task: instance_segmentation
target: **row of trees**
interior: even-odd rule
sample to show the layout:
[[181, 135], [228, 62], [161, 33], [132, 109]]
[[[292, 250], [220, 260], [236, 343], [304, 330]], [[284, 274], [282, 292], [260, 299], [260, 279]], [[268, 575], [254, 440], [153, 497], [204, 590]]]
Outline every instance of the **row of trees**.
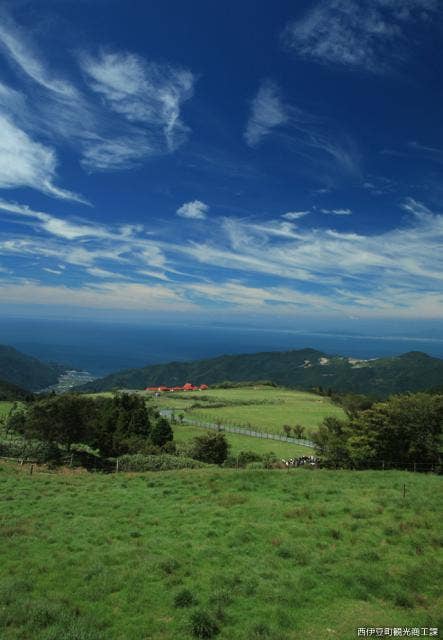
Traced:
[[343, 468], [379, 468], [381, 463], [394, 466], [420, 464], [441, 467], [443, 454], [443, 395], [433, 395], [425, 393], [412, 394], [393, 396], [383, 402], [370, 403], [368, 408], [361, 408], [364, 404], [361, 397], [347, 403], [347, 419], [340, 419], [333, 417], [327, 417], [312, 438], [316, 445], [316, 452], [324, 465]]
[[302, 439], [304, 436], [305, 432], [305, 428], [302, 424], [297, 424], [293, 426], [288, 425], [284, 424], [283, 427], [284, 434], [288, 437], [290, 437], [292, 432], [294, 438]]
[[[152, 407], [147, 406], [145, 400], [138, 395], [121, 393], [110, 397], [90, 397], [78, 394], [53, 395], [36, 399], [27, 405], [17, 405], [6, 420], [6, 430], [13, 434], [19, 434], [28, 442], [37, 441], [45, 445], [45, 459], [60, 463], [65, 458], [64, 454], [75, 456], [76, 461], [85, 464], [91, 461], [91, 457], [103, 459], [119, 457], [128, 454], [143, 454], [176, 453], [176, 448], [173, 442], [173, 432], [169, 422]], [[196, 437], [186, 450], [187, 455], [199, 461], [215, 464], [222, 464], [228, 456], [229, 446], [224, 434], [213, 432]]]
[[152, 408], [148, 408], [143, 399], [136, 395], [118, 394], [112, 397], [91, 398], [84, 395], [67, 394], [47, 397], [32, 403], [22, 410], [12, 413], [7, 422], [7, 429], [19, 433], [28, 439], [36, 439], [55, 446], [62, 446], [68, 451], [80, 444], [86, 445], [104, 457], [111, 457], [129, 453], [152, 452], [153, 448], [166, 447], [173, 439], [173, 433], [168, 421], [162, 417]]

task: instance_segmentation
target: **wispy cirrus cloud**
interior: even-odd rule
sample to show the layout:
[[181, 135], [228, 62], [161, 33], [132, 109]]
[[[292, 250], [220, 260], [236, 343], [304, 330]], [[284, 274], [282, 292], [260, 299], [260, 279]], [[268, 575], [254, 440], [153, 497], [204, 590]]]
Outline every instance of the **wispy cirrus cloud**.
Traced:
[[248, 145], [252, 147], [256, 146], [275, 128], [287, 123], [289, 116], [281, 98], [279, 89], [276, 84], [269, 80], [265, 80], [260, 87], [251, 104], [251, 110], [244, 134], [245, 139]]
[[429, 21], [439, 9], [438, 0], [365, 0], [324, 0], [319, 2], [300, 19], [289, 23], [284, 31], [283, 40], [287, 47], [303, 58], [326, 64], [338, 65], [350, 68], [359, 68], [376, 74], [394, 70], [395, 66], [409, 58], [410, 52], [406, 37], [406, 30], [411, 25]]
[[325, 214], [342, 216], [347, 216], [352, 214], [352, 210], [349, 208], [337, 208], [333, 209], [321, 208], [321, 213]]
[[80, 201], [84, 199], [70, 191], [55, 186], [57, 159], [55, 147], [61, 144], [68, 146], [79, 155], [82, 166], [88, 171], [112, 171], [128, 169], [150, 157], [173, 152], [186, 141], [190, 131], [181, 117], [182, 104], [192, 96], [196, 77], [189, 71], [167, 63], [157, 63], [128, 52], [109, 51], [96, 54], [81, 52], [78, 56], [78, 63], [85, 82], [74, 81], [54, 72], [30, 38], [13, 21], [3, 10], [0, 28], [0, 54], [3, 53], [19, 83], [20, 91], [0, 83], [0, 115], [7, 124], [0, 127], [0, 148], [9, 152], [0, 164], [0, 185], [27, 186], [56, 197]]
[[8, 118], [0, 114], [0, 188], [7, 189], [21, 187], [27, 187], [35, 189], [53, 197], [87, 203], [85, 199], [71, 191], [59, 187], [55, 184], [57, 163], [55, 151], [51, 148], [34, 140]]
[[[151, 294], [153, 310], [189, 309], [205, 311], [218, 306], [247, 313], [304, 313], [354, 315], [365, 317], [393, 315], [415, 318], [418, 308], [422, 317], [443, 317], [443, 216], [413, 198], [407, 198], [400, 204], [408, 216], [402, 225], [387, 231], [369, 234], [358, 233], [351, 227], [354, 217], [347, 216], [347, 230], [337, 230], [325, 223], [319, 227], [297, 225], [297, 220], [226, 217], [214, 217], [211, 225], [206, 225], [204, 239], [196, 238], [195, 227], [187, 233], [188, 226], [181, 226], [181, 243], [170, 239], [173, 220], [168, 221], [168, 231], [157, 225], [155, 234], [148, 237], [140, 225], [98, 225], [80, 218], [65, 219], [15, 203], [0, 201], [0, 212], [19, 225], [0, 235], [0, 254], [6, 260], [14, 256], [14, 274], [1, 284], [2, 300], [17, 301], [21, 295], [33, 300], [41, 293], [40, 304], [53, 304], [59, 290], [58, 304], [87, 304], [94, 308], [108, 308], [149, 309]], [[75, 287], [68, 285], [71, 271], [76, 272]], [[60, 285], [53, 285], [55, 275], [61, 280]], [[40, 266], [41, 278], [35, 276]], [[45, 279], [52, 277], [50, 287]]]
[[[131, 122], [147, 125], [154, 142], [161, 148], [164, 143], [169, 151], [174, 151], [187, 137], [189, 129], [182, 121], [180, 114], [182, 104], [192, 96], [195, 78], [189, 70], [146, 61], [132, 53], [101, 52], [98, 56], [81, 55], [81, 64], [92, 90], [101, 95], [111, 109]], [[164, 141], [154, 139], [160, 136]]]
[[282, 214], [282, 216], [281, 217], [287, 220], [292, 221], [300, 219], [304, 217], [310, 213], [310, 210], [302, 210], [300, 211], [293, 211]]
[[266, 79], [260, 86], [251, 104], [250, 114], [245, 128], [244, 137], [247, 144], [254, 148], [263, 143], [265, 139], [272, 136], [283, 144], [292, 152], [302, 157], [312, 164], [318, 166], [324, 164], [337, 168], [342, 172], [356, 176], [360, 173], [359, 164], [359, 157], [352, 139], [326, 118], [308, 113], [297, 106], [285, 102], [277, 85]]

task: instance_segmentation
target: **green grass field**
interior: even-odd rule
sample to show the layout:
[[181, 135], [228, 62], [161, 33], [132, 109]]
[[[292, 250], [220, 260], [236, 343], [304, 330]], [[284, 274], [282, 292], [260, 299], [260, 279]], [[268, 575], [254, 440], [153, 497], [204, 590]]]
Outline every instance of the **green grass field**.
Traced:
[[0, 419], [6, 417], [8, 414], [13, 405], [13, 403], [12, 402], [4, 401], [0, 401]]
[[[442, 536], [439, 515], [441, 503], [441, 477], [393, 472], [272, 471], [211, 469], [151, 474], [77, 475], [30, 473], [5, 464], [0, 466], [0, 567], [0, 624], [2, 640], [192, 640], [199, 611], [218, 628], [220, 640], [254, 640], [355, 639], [359, 626], [441, 626]], [[403, 483], [408, 488], [403, 499]]]
[[[305, 392], [263, 386], [255, 388], [251, 387], [245, 387], [233, 389], [212, 389], [202, 392], [196, 392], [185, 394], [164, 394], [153, 401], [161, 408], [165, 407], [173, 408], [177, 411], [185, 411], [188, 417], [239, 426], [249, 425], [265, 432], [283, 434], [283, 425], [293, 426], [298, 423], [305, 427], [307, 436], [316, 429], [326, 416], [344, 417], [344, 413], [342, 409], [332, 403], [328, 398]], [[212, 408], [210, 403], [225, 404], [225, 406]], [[206, 406], [199, 408], [191, 408], [195, 402]]]
[[[234, 456], [243, 451], [251, 451], [258, 454], [264, 454], [272, 452], [279, 458], [287, 458], [313, 454], [313, 449], [280, 441], [263, 439], [243, 435], [228, 433], [226, 431], [225, 436], [230, 446], [230, 455]], [[207, 430], [189, 425], [179, 425], [175, 424], [173, 427], [174, 433], [174, 440], [178, 445], [190, 443], [196, 437], [207, 433]]]

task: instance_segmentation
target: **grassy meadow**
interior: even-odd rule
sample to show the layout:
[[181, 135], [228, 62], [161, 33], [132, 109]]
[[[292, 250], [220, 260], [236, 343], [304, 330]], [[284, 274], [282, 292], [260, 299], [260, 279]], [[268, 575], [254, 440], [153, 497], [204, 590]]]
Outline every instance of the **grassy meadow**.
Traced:
[[9, 413], [13, 405], [13, 403], [12, 402], [4, 401], [0, 401], [0, 419], [5, 418]]
[[[161, 408], [172, 408], [179, 413], [181, 411], [185, 412], [187, 417], [237, 426], [248, 426], [264, 432], [282, 434], [284, 425], [302, 424], [305, 428], [307, 436], [316, 429], [326, 416], [344, 417], [344, 411], [327, 398], [310, 393], [266, 386], [227, 389], [211, 389], [200, 392], [163, 394], [153, 401]], [[210, 405], [224, 405], [213, 407]]]
[[[225, 432], [224, 434], [230, 446], [229, 454], [235, 456], [242, 451], [249, 451], [261, 455], [273, 452], [278, 458], [285, 458], [296, 457], [313, 454], [313, 449], [308, 447], [301, 446], [275, 440], [270, 440]], [[174, 442], [179, 445], [191, 443], [194, 438], [208, 432], [200, 427], [184, 424], [173, 424], [174, 436]]]
[[267, 471], [206, 469], [158, 473], [104, 475], [30, 472], [5, 463], [0, 466], [0, 567], [0, 624], [2, 640], [191, 640], [196, 637], [216, 637], [222, 640], [314, 640], [332, 638], [347, 640], [356, 637], [358, 626], [441, 626], [442, 534], [439, 512], [441, 505], [441, 477], [399, 472], [338, 472], [322, 470]]

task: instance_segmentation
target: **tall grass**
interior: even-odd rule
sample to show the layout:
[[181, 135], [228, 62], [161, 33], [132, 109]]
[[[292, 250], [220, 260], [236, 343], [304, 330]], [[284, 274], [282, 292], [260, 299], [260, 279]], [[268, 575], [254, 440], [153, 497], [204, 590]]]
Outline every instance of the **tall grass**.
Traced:
[[441, 477], [393, 472], [274, 471], [201, 469], [159, 473], [98, 475], [29, 474], [5, 464], [0, 467], [0, 567], [0, 627], [2, 640], [185, 640], [197, 637], [216, 637], [222, 640], [355, 638], [359, 626], [439, 626], [442, 581], [441, 550], [443, 539], [440, 523]]

